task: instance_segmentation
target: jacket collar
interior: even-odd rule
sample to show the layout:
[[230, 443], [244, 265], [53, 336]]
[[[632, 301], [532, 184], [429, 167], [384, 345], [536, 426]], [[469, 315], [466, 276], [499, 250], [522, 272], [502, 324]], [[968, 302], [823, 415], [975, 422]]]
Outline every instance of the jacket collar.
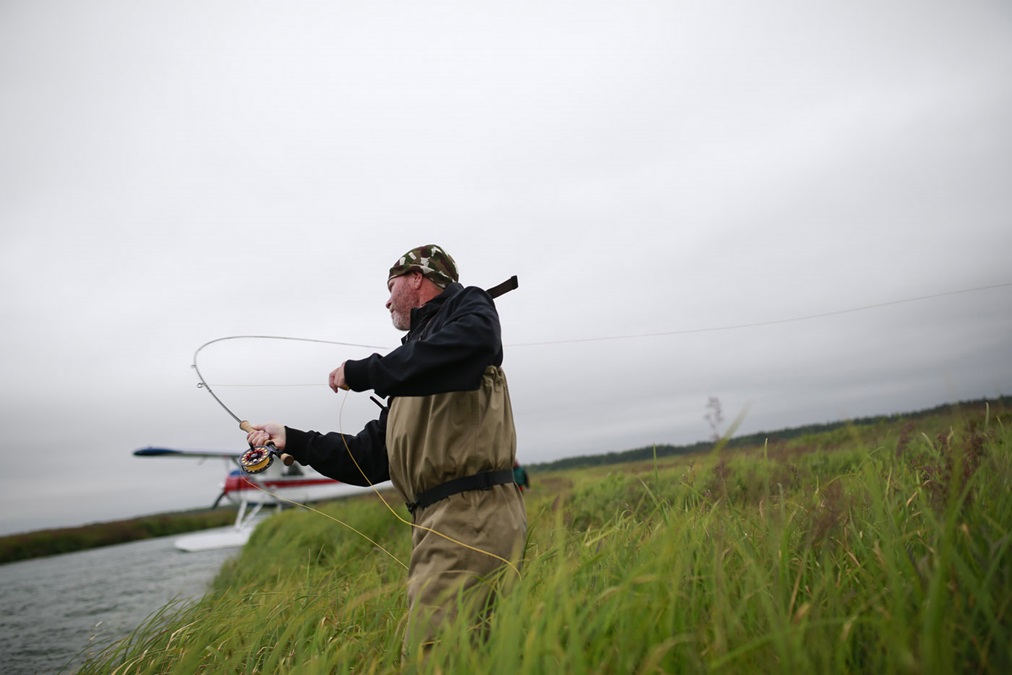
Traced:
[[418, 333], [440, 309], [447, 301], [463, 290], [463, 286], [457, 282], [449, 284], [442, 293], [432, 299], [424, 305], [411, 310], [411, 327], [409, 331], [402, 339], [402, 343], [406, 342]]

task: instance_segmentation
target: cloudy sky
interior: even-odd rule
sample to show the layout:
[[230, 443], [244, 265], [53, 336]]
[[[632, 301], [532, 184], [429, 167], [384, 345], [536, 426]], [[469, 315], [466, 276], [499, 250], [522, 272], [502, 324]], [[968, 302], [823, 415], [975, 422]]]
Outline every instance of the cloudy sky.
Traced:
[[242, 449], [245, 435], [197, 382], [193, 362], [238, 416], [322, 430], [356, 431], [376, 410], [365, 394], [335, 395], [325, 385], [330, 369], [378, 349], [275, 340], [213, 340], [234, 335], [291, 336], [393, 348], [399, 338], [385, 311], [385, 271], [404, 250], [438, 242], [457, 259], [464, 283], [488, 287], [516, 273], [521, 288], [499, 300], [522, 462], [707, 439], [707, 400], [718, 397], [728, 420], [743, 412], [742, 433], [917, 409], [951, 401], [1012, 394], [1012, 14], [1008, 2], [979, 0], [813, 3], [798, 1], [436, 2], [7, 0], [0, 5], [0, 290], [3, 438], [8, 467], [0, 481], [0, 534], [209, 505], [218, 493], [223, 464], [134, 458], [138, 447]]

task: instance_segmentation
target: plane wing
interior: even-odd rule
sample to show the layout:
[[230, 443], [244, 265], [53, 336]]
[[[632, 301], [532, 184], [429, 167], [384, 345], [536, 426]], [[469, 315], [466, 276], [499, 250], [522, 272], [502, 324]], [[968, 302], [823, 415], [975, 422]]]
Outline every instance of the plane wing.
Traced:
[[211, 450], [181, 450], [165, 448], [149, 447], [135, 450], [133, 455], [143, 457], [151, 457], [155, 456], [162, 457], [168, 456], [192, 458], [218, 458], [239, 460], [243, 452], [237, 451]]

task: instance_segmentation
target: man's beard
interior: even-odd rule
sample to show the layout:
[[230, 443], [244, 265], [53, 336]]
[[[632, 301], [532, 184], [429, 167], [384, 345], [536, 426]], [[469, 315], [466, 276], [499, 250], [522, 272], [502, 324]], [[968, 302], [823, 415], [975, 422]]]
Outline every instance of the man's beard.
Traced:
[[405, 314], [395, 311], [391, 312], [391, 318], [393, 325], [397, 330], [406, 331], [410, 330], [410, 314]]

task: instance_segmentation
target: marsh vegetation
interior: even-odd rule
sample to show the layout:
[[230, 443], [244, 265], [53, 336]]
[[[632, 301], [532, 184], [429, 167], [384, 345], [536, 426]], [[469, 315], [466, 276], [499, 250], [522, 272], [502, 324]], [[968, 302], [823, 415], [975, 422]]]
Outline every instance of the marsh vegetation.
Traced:
[[895, 673], [1012, 672], [1012, 419], [1007, 408], [983, 403], [926, 416], [796, 435], [788, 439], [732, 447], [719, 441], [704, 453], [531, 474], [534, 488], [527, 495], [530, 526], [521, 577], [501, 600], [484, 640], [468, 625], [451, 625], [426, 659], [400, 653], [409, 531], [375, 494], [343, 500], [314, 511], [288, 511], [261, 524], [239, 558], [229, 562], [201, 602], [164, 608], [125, 640], [91, 656], [82, 673], [240, 672], [283, 673], [401, 672], [484, 673]]

